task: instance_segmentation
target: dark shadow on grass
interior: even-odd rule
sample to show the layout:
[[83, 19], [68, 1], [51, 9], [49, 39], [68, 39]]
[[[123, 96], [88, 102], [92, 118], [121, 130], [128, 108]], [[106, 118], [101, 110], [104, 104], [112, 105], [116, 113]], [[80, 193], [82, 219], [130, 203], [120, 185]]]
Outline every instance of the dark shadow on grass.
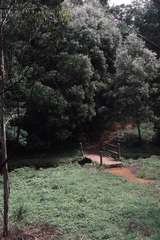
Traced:
[[61, 164], [68, 164], [70, 163], [77, 158], [78, 160], [79, 158], [79, 153], [77, 149], [74, 149], [70, 150], [65, 150], [61, 152], [55, 152], [57, 153], [49, 152], [29, 154], [23, 153], [25, 154], [20, 154], [19, 156], [14, 153], [13, 155], [11, 154], [10, 153], [8, 161], [9, 165], [9, 170], [11, 171], [18, 168], [29, 167], [35, 168], [37, 170], [45, 168], [51, 168], [51, 167], [55, 168], [59, 166]]

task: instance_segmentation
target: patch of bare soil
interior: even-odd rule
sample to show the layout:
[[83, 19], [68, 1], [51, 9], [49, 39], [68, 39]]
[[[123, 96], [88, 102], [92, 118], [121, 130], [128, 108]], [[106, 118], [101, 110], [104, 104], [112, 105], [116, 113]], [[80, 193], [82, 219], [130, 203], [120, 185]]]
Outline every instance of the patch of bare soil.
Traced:
[[137, 176], [133, 173], [135, 171], [136, 172], [135, 168], [133, 172], [133, 170], [132, 168], [127, 168], [123, 167], [121, 168], [115, 168], [105, 169], [104, 172], [108, 172], [116, 176], [124, 177], [128, 182], [140, 184], [146, 184], [144, 185], [152, 184], [156, 182], [155, 180], [149, 180], [136, 177]]
[[46, 224], [47, 225], [39, 225], [27, 226], [22, 229], [20, 229], [17, 227], [13, 227], [13, 225], [10, 229], [9, 237], [5, 238], [2, 236], [2, 232], [1, 230], [0, 236], [0, 240], [52, 240], [56, 239], [56, 238], [60, 233], [55, 227], [51, 226]]

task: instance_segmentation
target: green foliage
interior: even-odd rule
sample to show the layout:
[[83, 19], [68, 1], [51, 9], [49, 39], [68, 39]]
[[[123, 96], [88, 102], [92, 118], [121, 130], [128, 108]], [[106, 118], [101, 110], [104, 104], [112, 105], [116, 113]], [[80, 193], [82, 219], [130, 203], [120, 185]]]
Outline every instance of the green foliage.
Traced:
[[25, 110], [25, 116], [15, 123], [28, 133], [27, 142], [29, 146], [37, 147], [50, 146], [52, 143], [65, 141], [69, 139], [77, 139], [81, 132], [85, 130], [99, 111], [107, 102], [108, 97], [105, 93], [101, 98], [101, 92], [110, 91], [109, 83], [111, 79], [110, 75], [115, 71], [114, 66], [114, 61], [120, 37], [119, 30], [113, 22], [110, 14], [105, 11], [105, 9], [99, 1], [91, 1], [78, 4], [73, 1], [65, 0], [63, 4], [58, 7], [50, 7], [47, 1], [44, 6], [41, 1], [37, 4], [33, 1], [17, 3], [17, 8], [14, 8], [8, 22], [7, 29], [8, 43], [12, 51], [13, 56], [10, 63], [12, 82], [20, 82], [14, 86], [9, 96], [10, 102], [12, 102], [14, 108], [19, 101]]
[[135, 23], [135, 27], [139, 29], [139, 32], [143, 35], [146, 40], [147, 44], [148, 47], [154, 51], [159, 55], [159, 45], [160, 47], [159, 40], [159, 26], [160, 6], [158, 1], [154, 0], [150, 0], [148, 1], [146, 0], [144, 5], [140, 4], [139, 5], [139, 17], [138, 17], [136, 22]]
[[[145, 6], [140, 8], [141, 10], [141, 18], [138, 19], [140, 20], [136, 22], [136, 27], [138, 27], [139, 31], [144, 37], [146, 39], [147, 45], [149, 48], [156, 52], [159, 57], [160, 51], [159, 37], [160, 37], [159, 33], [160, 27], [159, 29], [160, 20], [159, 15], [160, 17], [160, 6], [159, 1], [153, 0], [149, 0], [151, 1], [146, 1], [146, 2]], [[159, 112], [160, 114], [159, 105], [159, 88], [160, 90], [159, 81], [159, 74], [153, 83], [152, 81], [151, 94], [152, 108], [154, 112], [155, 120], [154, 118], [155, 129], [158, 138], [158, 140], [160, 135], [160, 131], [159, 124], [160, 126], [160, 121]]]
[[117, 71], [116, 74], [117, 80], [115, 92], [117, 108], [116, 114], [118, 111], [120, 118], [123, 120], [128, 119], [138, 124], [142, 122], [152, 118], [152, 114], [150, 100], [150, 85], [153, 80], [156, 76], [158, 70], [159, 64], [154, 53], [145, 48], [144, 42], [138, 38], [135, 34], [131, 34], [126, 38], [125, 42], [121, 45], [117, 51], [116, 67]]
[[7, 112], [16, 111], [23, 109], [24, 115], [17, 118], [13, 126], [27, 133], [25, 142], [31, 147], [39, 149], [48, 148], [53, 144], [71, 140], [77, 141], [84, 132], [90, 132], [96, 128], [97, 132], [109, 125], [115, 119], [126, 121], [131, 120], [139, 126], [143, 120], [155, 120], [157, 130], [159, 123], [159, 77], [156, 72], [160, 69], [156, 54], [146, 48], [145, 43], [134, 33], [128, 35], [128, 30], [132, 29], [142, 23], [142, 15], [147, 20], [147, 14], [153, 11], [150, 7], [151, 3], [136, 1], [131, 5], [116, 7], [109, 12], [107, 1], [90, 0], [86, 1], [75, 1], [71, 0], [57, 1], [29, 1], [16, 1], [9, 15], [5, 29], [6, 35], [8, 59], [9, 80], [6, 87], [10, 86], [11, 81], [14, 85], [6, 95], [6, 106]]
[[130, 4], [126, 4], [128, 5], [123, 4], [111, 7], [111, 9], [110, 10], [114, 17], [121, 31], [123, 37], [126, 37], [130, 32], [131, 31], [137, 30], [138, 26], [140, 26], [142, 23], [144, 27], [144, 15], [146, 11], [146, 8], [150, 0], [135, 0]]
[[[114, 16], [117, 21], [122, 33], [125, 38], [132, 29], [132, 31], [136, 30], [137, 33], [140, 38], [144, 40], [147, 47], [153, 51], [156, 52], [158, 57], [159, 57], [160, 52], [159, 35], [159, 26], [160, 6], [159, 1], [155, 0], [145, 0], [141, 1], [137, 0], [132, 2], [132, 4], [126, 6], [124, 5], [113, 7], [111, 10]], [[154, 113], [154, 118], [155, 130], [157, 134], [158, 139], [160, 134], [159, 135], [160, 130], [159, 125], [160, 120], [159, 119], [159, 88], [160, 90], [159, 83], [159, 75], [155, 74], [154, 80], [153, 81], [149, 80], [150, 88], [150, 100], [151, 108]]]
[[72, 42], [70, 43], [73, 44], [73, 49], [86, 53], [89, 57], [91, 61], [93, 70], [93, 82], [95, 93], [95, 99], [94, 97], [96, 115], [92, 121], [93, 125], [95, 125], [97, 129], [103, 128], [106, 123], [112, 116], [113, 103], [112, 102], [113, 75], [115, 71], [114, 63], [116, 56], [116, 49], [118, 45], [121, 38], [120, 32], [113, 20], [113, 18], [99, 2], [95, 0], [93, 1], [88, 1], [84, 2], [83, 6], [71, 4], [71, 1], [67, 0], [69, 1], [64, 1], [64, 9], [66, 6], [69, 8], [72, 15], [72, 20], [70, 23], [71, 28], [74, 33]]

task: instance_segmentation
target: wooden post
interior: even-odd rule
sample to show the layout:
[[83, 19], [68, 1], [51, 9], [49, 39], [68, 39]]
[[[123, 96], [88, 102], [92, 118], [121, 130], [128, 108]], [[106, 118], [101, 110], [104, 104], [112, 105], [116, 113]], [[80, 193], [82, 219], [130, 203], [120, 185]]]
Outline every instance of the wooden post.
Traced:
[[80, 142], [81, 153], [84, 160], [85, 156], [83, 146], [82, 142]]
[[104, 165], [103, 164], [103, 154], [101, 150], [100, 152], [100, 166]]
[[[8, 236], [9, 214], [9, 179], [8, 172], [7, 153], [6, 134], [5, 120], [4, 111], [5, 106], [4, 101], [5, 95], [4, 91], [6, 79], [5, 59], [4, 40], [4, 35], [3, 24], [2, 24], [1, 25], [0, 34], [0, 90], [1, 94], [0, 99], [0, 120], [1, 148], [1, 153], [2, 159], [1, 163], [4, 164], [3, 171], [2, 169], [3, 175], [3, 188], [4, 192], [3, 199], [4, 203], [3, 220], [3, 236], [6, 237]], [[4, 14], [5, 9], [2, 8], [1, 10], [1, 22], [2, 23], [5, 17], [5, 12]], [[4, 1], [5, 0], [1, 0], [2, 7], [3, 7]]]
[[119, 141], [117, 145], [118, 147], [118, 160], [121, 160], [121, 149]]
[[137, 127], [138, 133], [138, 137], [140, 144], [142, 141], [142, 137], [141, 130], [141, 126], [139, 122], [137, 122]]

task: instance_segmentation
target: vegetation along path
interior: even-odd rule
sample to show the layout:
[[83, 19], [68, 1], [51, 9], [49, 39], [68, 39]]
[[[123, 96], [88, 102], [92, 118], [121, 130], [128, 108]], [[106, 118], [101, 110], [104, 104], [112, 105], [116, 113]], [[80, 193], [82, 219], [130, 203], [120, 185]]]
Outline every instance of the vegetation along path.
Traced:
[[[140, 178], [135, 175], [134, 170], [132, 167], [122, 167], [122, 162], [120, 161], [115, 161], [113, 158], [109, 157], [103, 157], [103, 166], [107, 167], [108, 168], [104, 170], [104, 172], [109, 173], [110, 173], [116, 176], [120, 176], [125, 178], [129, 181], [127, 182], [142, 184], [146, 184], [144, 185], [155, 183], [155, 180], [144, 179]], [[90, 159], [95, 163], [101, 164], [100, 163], [100, 156], [95, 154], [88, 154], [87, 153], [86, 158]]]
[[114, 175], [119, 176], [121, 176], [127, 179], [129, 181], [127, 182], [142, 184], [146, 184], [144, 185], [155, 183], [155, 180], [152, 180], [144, 179], [136, 177], [137, 176], [133, 173], [131, 168], [127, 168], [123, 167], [124, 168], [115, 168], [105, 169], [104, 172], [111, 173]]
[[[136, 176], [133, 170], [135, 170], [131, 167], [122, 167], [122, 162], [120, 161], [115, 161], [113, 158], [109, 157], [103, 157], [103, 166], [104, 166], [108, 168], [104, 170], [104, 172], [114, 174], [112, 175], [123, 177], [126, 179], [127, 179], [128, 182], [133, 183], [143, 184], [147, 185], [148, 184], [152, 184], [156, 182], [155, 180], [145, 179], [140, 178]], [[89, 154], [85, 156], [87, 157], [87, 158], [92, 160], [94, 162], [100, 164], [100, 156], [99, 156], [95, 154]]]

